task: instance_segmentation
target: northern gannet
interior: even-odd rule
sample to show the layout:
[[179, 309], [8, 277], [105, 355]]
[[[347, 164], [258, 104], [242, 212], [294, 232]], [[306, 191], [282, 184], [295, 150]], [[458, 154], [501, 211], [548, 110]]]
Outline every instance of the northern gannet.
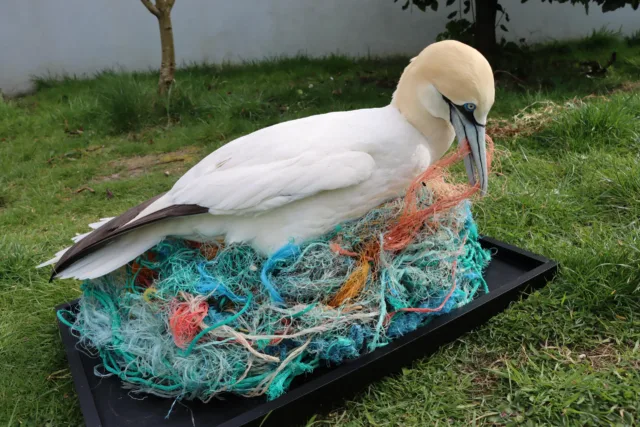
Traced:
[[488, 176], [486, 160], [485, 126], [495, 95], [493, 72], [487, 60], [476, 49], [456, 41], [443, 41], [429, 45], [410, 62], [403, 72], [390, 104], [384, 107], [322, 114], [276, 124], [231, 141], [206, 157], [183, 175], [169, 191], [132, 208], [118, 217], [105, 219], [90, 225], [93, 231], [74, 238], [74, 245], [57, 253], [54, 258], [37, 267], [55, 264], [51, 278], [91, 279], [102, 276], [125, 265], [167, 237], [179, 237], [201, 242], [222, 239], [228, 244], [238, 242], [251, 245], [260, 253], [268, 255], [291, 241], [298, 242], [324, 234], [340, 223], [362, 216], [385, 201], [401, 196], [414, 178], [448, 151], [456, 136], [460, 143], [468, 141], [472, 153], [464, 161], [470, 183], [486, 193]]

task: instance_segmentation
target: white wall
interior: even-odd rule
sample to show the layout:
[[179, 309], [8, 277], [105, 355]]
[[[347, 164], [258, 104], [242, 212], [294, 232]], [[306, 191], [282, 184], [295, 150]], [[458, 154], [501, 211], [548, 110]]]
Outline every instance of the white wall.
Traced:
[[[208, 62], [236, 61], [302, 53], [314, 56], [336, 53], [355, 55], [415, 54], [443, 30], [447, 14], [454, 9], [441, 7], [437, 13], [401, 10], [402, 0], [394, 4], [392, 0], [177, 0], [173, 11], [175, 43], [179, 62]], [[159, 62], [159, 38], [156, 19], [136, 0], [4, 0], [0, 6], [0, 89], [7, 94], [18, 93], [29, 89], [31, 76], [66, 73], [79, 75], [117, 66], [133, 69], [156, 68]], [[627, 8], [603, 15], [595, 4], [588, 16], [583, 8], [565, 4], [550, 4], [532, 0], [522, 6], [519, 0], [502, 0], [511, 16], [509, 38], [526, 37], [529, 41], [577, 37], [603, 26], [628, 33], [640, 28], [640, 12]]]

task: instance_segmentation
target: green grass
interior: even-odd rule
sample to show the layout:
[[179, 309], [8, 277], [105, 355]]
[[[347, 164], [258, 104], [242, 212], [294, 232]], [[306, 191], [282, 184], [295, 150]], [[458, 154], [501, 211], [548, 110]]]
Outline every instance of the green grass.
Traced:
[[[376, 384], [330, 416], [316, 418], [313, 424], [366, 425], [498, 424], [557, 425], [630, 425], [640, 417], [640, 263], [640, 93], [629, 84], [640, 80], [640, 48], [636, 35], [624, 40], [613, 34], [598, 32], [586, 40], [529, 47], [527, 70], [504, 69], [522, 81], [501, 74], [492, 118], [509, 119], [531, 103], [548, 99], [566, 107], [555, 111], [540, 132], [497, 139], [501, 166], [491, 178], [490, 195], [473, 207], [482, 232], [560, 261], [562, 267], [557, 280], [479, 328], [397, 376]], [[191, 65], [177, 72], [177, 83], [168, 99], [155, 95], [154, 74], [103, 72], [91, 79], [38, 79], [36, 94], [0, 104], [0, 425], [79, 425], [82, 421], [52, 308], [79, 295], [77, 281], [48, 282], [48, 271], [32, 268], [69, 243], [69, 238], [100, 217], [111, 216], [168, 188], [193, 163], [229, 140], [268, 125], [317, 113], [386, 105], [407, 58], [357, 61], [333, 57], [320, 60], [292, 58], [238, 66]], [[589, 79], [581, 75], [574, 62], [589, 59], [605, 62], [614, 49], [619, 59], [605, 79]], [[579, 103], [573, 99], [598, 94]]]

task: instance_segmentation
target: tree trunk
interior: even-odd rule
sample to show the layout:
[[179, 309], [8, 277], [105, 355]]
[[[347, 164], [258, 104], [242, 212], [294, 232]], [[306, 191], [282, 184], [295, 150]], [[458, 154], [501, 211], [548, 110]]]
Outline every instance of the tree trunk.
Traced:
[[160, 75], [158, 85], [158, 92], [161, 94], [165, 94], [169, 89], [174, 81], [175, 69], [176, 68], [175, 59], [174, 41], [173, 37], [171, 15], [170, 17], [171, 9], [166, 10], [160, 10], [160, 15], [158, 19], [160, 31], [162, 58], [160, 70]]
[[476, 8], [476, 13], [475, 44], [479, 51], [489, 59], [494, 55], [497, 47], [495, 26], [496, 20], [498, 0], [475, 0]]

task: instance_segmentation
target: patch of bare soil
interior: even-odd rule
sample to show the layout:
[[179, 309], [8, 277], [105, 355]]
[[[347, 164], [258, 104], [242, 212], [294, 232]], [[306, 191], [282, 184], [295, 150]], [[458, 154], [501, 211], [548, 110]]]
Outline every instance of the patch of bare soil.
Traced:
[[187, 167], [197, 160], [198, 148], [194, 147], [185, 147], [185, 148], [172, 152], [125, 158], [112, 161], [108, 163], [108, 169], [118, 171], [113, 173], [95, 178], [94, 181], [101, 182], [112, 181], [120, 179], [136, 177], [152, 171], [161, 169], [168, 175], [178, 174], [186, 171]]

